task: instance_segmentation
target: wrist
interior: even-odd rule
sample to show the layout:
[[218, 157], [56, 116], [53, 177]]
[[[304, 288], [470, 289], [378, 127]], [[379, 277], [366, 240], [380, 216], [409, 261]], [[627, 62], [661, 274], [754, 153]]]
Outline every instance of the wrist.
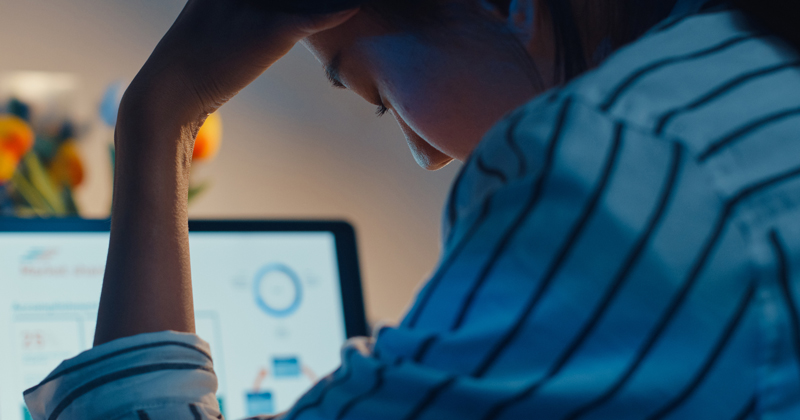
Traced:
[[201, 123], [212, 110], [207, 108], [198, 97], [197, 91], [188, 79], [185, 72], [173, 65], [169, 70], [165, 67], [154, 69], [147, 63], [139, 72], [125, 91], [120, 104], [119, 118], [138, 119], [145, 119], [149, 125], [156, 125], [166, 127], [176, 127], [189, 126]]
[[114, 144], [122, 152], [128, 152], [134, 156], [156, 154], [168, 158], [178, 153], [188, 153], [190, 158], [197, 132], [210, 111], [201, 103], [180, 69], [172, 70], [152, 70], [146, 65], [137, 75], [126, 90], [120, 104]]
[[126, 93], [121, 104], [115, 134], [116, 161], [115, 166], [115, 191], [114, 204], [115, 210], [119, 210], [118, 205], [125, 207], [132, 202], [149, 203], [155, 207], [181, 205], [188, 195], [188, 184], [195, 136], [202, 122], [200, 117], [190, 109], [180, 107], [174, 103], [172, 93], [159, 94], [157, 90], [142, 89], [139, 85], [132, 84]]

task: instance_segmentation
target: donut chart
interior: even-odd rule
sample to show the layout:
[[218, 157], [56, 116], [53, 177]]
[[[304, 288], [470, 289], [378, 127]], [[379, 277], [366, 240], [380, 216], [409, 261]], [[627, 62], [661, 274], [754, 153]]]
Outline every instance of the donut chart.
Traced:
[[257, 306], [268, 315], [278, 318], [288, 317], [298, 309], [302, 300], [303, 291], [299, 276], [288, 266], [281, 264], [269, 264], [260, 269], [254, 278], [254, 293]]

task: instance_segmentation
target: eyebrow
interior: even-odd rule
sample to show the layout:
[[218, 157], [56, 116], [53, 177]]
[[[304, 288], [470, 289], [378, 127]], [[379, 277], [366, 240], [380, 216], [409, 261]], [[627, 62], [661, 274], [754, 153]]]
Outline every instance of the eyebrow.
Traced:
[[328, 79], [333, 87], [343, 89], [347, 87], [341, 82], [340, 77], [341, 56], [341, 52], [338, 52], [333, 58], [324, 68], [325, 73]]

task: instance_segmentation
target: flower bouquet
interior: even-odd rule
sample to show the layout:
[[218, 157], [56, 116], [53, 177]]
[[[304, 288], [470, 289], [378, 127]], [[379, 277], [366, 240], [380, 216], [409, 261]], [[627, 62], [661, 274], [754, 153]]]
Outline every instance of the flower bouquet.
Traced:
[[[75, 190], [83, 183], [85, 174], [84, 165], [77, 144], [77, 131], [88, 132], [88, 125], [84, 124], [79, 131], [70, 108], [72, 101], [64, 99], [64, 90], [74, 90], [74, 83], [64, 83], [63, 75], [53, 75], [44, 73], [26, 74], [12, 78], [17, 84], [21, 79], [23, 87], [34, 87], [35, 95], [15, 94], [1, 91], [5, 85], [0, 84], [0, 216], [33, 217], [68, 217], [81, 215], [75, 199]], [[193, 164], [209, 161], [218, 153], [221, 141], [222, 125], [220, 117], [212, 113], [198, 132], [193, 155]], [[117, 82], [109, 87], [100, 102], [99, 113], [100, 121], [113, 130], [123, 86]], [[209, 187], [209, 181], [197, 182], [193, 180], [190, 185], [189, 195], [190, 203]], [[113, 144], [109, 144], [112, 169], [115, 156]], [[60, 77], [61, 83], [51, 82]]]
[[29, 217], [66, 216], [77, 216], [79, 211], [74, 199], [73, 190], [82, 183], [84, 176], [84, 166], [77, 149], [72, 121], [64, 121], [54, 130], [34, 130], [29, 106], [17, 99], [11, 99], [0, 114], [0, 214], [7, 216]]

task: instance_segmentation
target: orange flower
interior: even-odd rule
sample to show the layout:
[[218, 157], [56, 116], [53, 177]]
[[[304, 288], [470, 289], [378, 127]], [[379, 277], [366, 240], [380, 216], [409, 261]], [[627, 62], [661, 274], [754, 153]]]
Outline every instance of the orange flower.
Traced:
[[205, 122], [198, 132], [195, 142], [193, 153], [193, 162], [213, 159], [219, 151], [222, 134], [222, 127], [221, 118], [215, 113], [208, 116]]
[[84, 169], [82, 161], [79, 155], [78, 149], [74, 141], [68, 140], [61, 145], [52, 161], [48, 172], [54, 183], [61, 186], [75, 187], [81, 184], [84, 178]]
[[10, 180], [15, 172], [19, 162], [19, 159], [13, 154], [3, 149], [0, 149], [0, 185]]
[[14, 115], [2, 115], [0, 118], [0, 149], [16, 157], [17, 161], [30, 150], [33, 145], [35, 137], [33, 131], [26, 121]]

